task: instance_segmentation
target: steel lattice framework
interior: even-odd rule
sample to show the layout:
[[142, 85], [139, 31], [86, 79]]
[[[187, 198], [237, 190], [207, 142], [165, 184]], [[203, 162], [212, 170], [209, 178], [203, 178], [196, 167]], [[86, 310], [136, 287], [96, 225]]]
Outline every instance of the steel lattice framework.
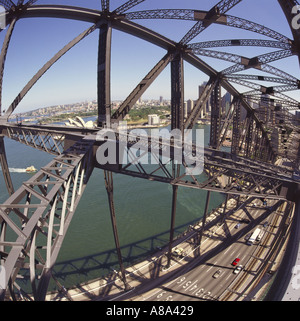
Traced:
[[[290, 111], [299, 110], [300, 102], [284, 93], [300, 90], [300, 79], [272, 65], [272, 62], [300, 55], [300, 31], [292, 29], [293, 39], [258, 23], [226, 14], [233, 8], [238, 7], [242, 0], [222, 0], [207, 11], [200, 9], [163, 9], [132, 11], [138, 5], [151, 0], [129, 0], [113, 10], [109, 0], [99, 0], [99, 10], [61, 5], [38, 5], [36, 0], [0, 1], [5, 10], [7, 26], [0, 57], [0, 161], [7, 189], [10, 195], [7, 201], [0, 205], [0, 262], [6, 272], [5, 286], [0, 289], [0, 298], [18, 300], [17, 292], [29, 299], [44, 300], [53, 268], [67, 230], [94, 167], [103, 169], [119, 263], [123, 282], [126, 290], [127, 284], [118, 237], [113, 198], [113, 173], [121, 174], [171, 184], [173, 188], [169, 250], [169, 262], [173, 239], [178, 186], [207, 190], [207, 201], [203, 227], [211, 191], [224, 193], [228, 195], [256, 197], [295, 201], [299, 188], [300, 136], [299, 125]], [[99, 45], [97, 71], [98, 126], [95, 130], [48, 126], [25, 126], [7, 122], [9, 118], [29, 91], [37, 82], [62, 56], [95, 31], [99, 31]], [[192, 129], [209, 102], [211, 109], [210, 145], [205, 148], [202, 161], [207, 178], [200, 181], [196, 175], [186, 175], [187, 163], [180, 167], [175, 161], [175, 156], [183, 152], [174, 141], [167, 144], [161, 139], [152, 140], [147, 137], [136, 137], [126, 133], [117, 137], [117, 146], [129, 155], [128, 164], [99, 164], [96, 160], [96, 151], [102, 144], [96, 133], [102, 128], [110, 129], [123, 120], [138, 100], [169, 64], [171, 72], [171, 128], [182, 132]], [[38, 70], [9, 106], [2, 106], [2, 86], [6, 57], [15, 26], [20, 19], [36, 17], [71, 19], [91, 23], [90, 27], [68, 43]], [[111, 78], [110, 73], [112, 34], [115, 29], [147, 41], [165, 50], [165, 54], [133, 90], [113, 114], [111, 108]], [[15, 191], [10, 176], [4, 144], [4, 136], [56, 156], [53, 160]], [[209, 78], [198, 98], [193, 109], [184, 117], [184, 62], [188, 63], [205, 73]], [[194, 22], [193, 27], [188, 30], [178, 43], [135, 22], [146, 19], [172, 19], [182, 23], [186, 21]], [[216, 24], [254, 33], [255, 39], [227, 39], [193, 42], [204, 30]], [[151, 169], [140, 164], [130, 148], [138, 144], [142, 155], [149, 155], [158, 162]], [[236, 47], [264, 47], [269, 53], [252, 57], [244, 57], [234, 52]], [[290, 24], [293, 17], [292, 8], [299, 3], [295, 0], [273, 0], [275, 6], [279, 4]], [[33, 294], [26, 294], [18, 283], [20, 269], [28, 269]], [[232, 63], [228, 68], [218, 71], [204, 61], [204, 56]], [[224, 88], [232, 97], [229, 108], [225, 111], [221, 108], [221, 93]], [[223, 152], [221, 148], [231, 127], [232, 133], [231, 152]], [[171, 148], [169, 163], [162, 162], [161, 153], [166, 148]], [[288, 168], [274, 164], [281, 157], [290, 161], [293, 165]], [[192, 142], [187, 158], [195, 155], [198, 147]], [[235, 84], [252, 90], [243, 92], [235, 88]], [[220, 47], [228, 47], [230, 52], [211, 50]], [[8, 229], [14, 236], [12, 240], [7, 238]], [[277, 134], [276, 145], [272, 136]]]

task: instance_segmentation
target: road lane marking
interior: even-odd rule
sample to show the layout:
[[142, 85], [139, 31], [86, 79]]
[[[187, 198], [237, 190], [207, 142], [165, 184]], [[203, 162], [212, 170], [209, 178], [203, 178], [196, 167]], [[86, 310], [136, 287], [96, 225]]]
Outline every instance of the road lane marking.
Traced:
[[195, 281], [184, 290], [185, 292], [193, 285], [199, 281], [197, 280]]
[[207, 272], [208, 272], [216, 265], [217, 261], [206, 271]]
[[231, 244], [229, 248], [228, 246], [228, 249], [223, 253], [224, 255], [231, 249], [232, 245]]

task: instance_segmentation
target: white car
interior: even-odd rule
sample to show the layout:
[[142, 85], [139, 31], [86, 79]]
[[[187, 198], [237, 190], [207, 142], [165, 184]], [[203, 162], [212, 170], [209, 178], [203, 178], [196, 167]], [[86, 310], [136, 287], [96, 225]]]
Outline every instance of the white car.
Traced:
[[233, 272], [234, 274], [238, 274], [243, 268], [243, 267], [244, 266], [240, 265], [236, 267]]
[[213, 278], [217, 279], [223, 272], [223, 270], [222, 269], [219, 269], [213, 274]]

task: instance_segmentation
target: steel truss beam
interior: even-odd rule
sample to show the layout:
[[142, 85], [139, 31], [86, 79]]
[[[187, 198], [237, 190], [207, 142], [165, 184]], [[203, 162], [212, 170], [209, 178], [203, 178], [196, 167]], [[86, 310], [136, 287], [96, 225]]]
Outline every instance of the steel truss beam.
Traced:
[[297, 105], [292, 100], [291, 102], [289, 98], [287, 102], [282, 96], [280, 97], [279, 98], [277, 94], [275, 98], [271, 98], [261, 93], [261, 91], [251, 91], [250, 94], [246, 93], [243, 93], [243, 97], [248, 101], [255, 102], [258, 104], [262, 102], [268, 103], [272, 106], [276, 106], [278, 104], [285, 110], [295, 110], [299, 109], [299, 104]]
[[187, 44], [204, 30], [213, 23], [222, 15], [224, 14], [231, 9], [240, 2], [242, 1], [240, 0], [222, 0], [209, 11], [208, 12], [206, 16], [205, 16], [203, 21], [198, 21], [188, 32], [182, 39], [180, 42], [181, 44], [185, 45]]
[[285, 50], [291, 50], [292, 46], [290, 43], [272, 40], [250, 39], [232, 39], [228, 40], [218, 40], [208, 41], [190, 44], [189, 43], [188, 48], [194, 51], [197, 50], [207, 48], [221, 47], [244, 46], [269, 47], [267, 48], [277, 48]]
[[264, 71], [286, 79], [295, 82], [299, 82], [298, 79], [284, 72], [279, 69], [269, 65], [266, 63], [271, 62], [292, 56], [294, 54], [289, 50], [282, 50], [274, 52], [261, 55], [256, 57], [250, 58], [245, 57], [235, 54], [224, 52], [216, 51], [199, 48], [192, 51], [194, 54], [223, 60], [235, 63], [235, 65], [229, 67], [222, 71], [222, 75], [227, 75], [248, 69], [252, 68]]
[[[200, 21], [204, 21], [207, 15], [208, 15], [208, 11], [204, 11], [188, 9], [158, 9], [156, 10], [148, 10], [136, 12], [128, 13], [126, 15], [126, 19], [130, 20], [141, 19], [172, 19], [181, 20]], [[223, 14], [218, 18], [213, 23], [224, 25], [231, 27], [242, 29], [252, 32], [260, 34], [279, 41], [291, 44], [293, 43], [292, 40], [276, 31], [275, 31], [260, 24], [238, 17]]]
[[7, 11], [8, 11], [13, 7], [16, 5], [10, 0], [1, 0], [0, 3], [5, 9]]
[[16, 299], [16, 292], [22, 293], [22, 288], [16, 283], [21, 269], [29, 270], [34, 300], [44, 300], [51, 276], [51, 272], [70, 223], [76, 208], [93, 169], [92, 155], [93, 157], [92, 147], [94, 142], [84, 138], [63, 154], [57, 157], [22, 185], [4, 204], [0, 205], [0, 222], [1, 226], [0, 245], [0, 254], [6, 273], [5, 285], [4, 289], [0, 289], [0, 299], [4, 300], [6, 296]]
[[128, 1], [124, 4], [115, 10], [114, 11], [113, 13], [118, 14], [122, 14], [127, 11], [144, 1], [146, 0], [130, 0]]
[[[49, 152], [51, 151], [54, 155], [57, 153], [61, 152], [62, 145], [56, 152], [56, 148], [58, 148], [57, 144], [51, 147], [50, 143], [55, 135], [59, 135], [61, 136], [71, 134], [67, 132], [62, 132], [58, 134], [54, 130], [53, 132], [49, 131], [45, 133], [41, 128], [36, 132], [33, 130], [19, 128], [18, 126], [13, 126], [11, 125], [6, 128], [7, 132], [14, 132], [14, 139], [25, 144], [38, 149]], [[236, 137], [241, 137], [243, 131], [238, 131], [238, 133], [235, 133], [235, 127], [239, 128], [239, 121], [233, 121], [233, 130], [234, 132], [232, 146], [236, 146], [235, 141]], [[242, 152], [244, 144], [242, 139], [238, 139], [238, 155]], [[162, 151], [165, 148], [170, 148], [170, 145], [161, 145], [160, 143], [155, 147], [158, 151]], [[164, 166], [163, 170], [166, 175], [170, 178], [172, 178], [172, 175], [167, 175], [168, 171], [167, 171]], [[78, 139], [82, 138], [82, 134], [78, 133]], [[264, 137], [261, 131], [259, 131], [261, 137]], [[148, 142], [149, 148], [150, 150], [151, 143], [152, 142]], [[127, 138], [133, 143], [134, 142], [131, 138]], [[96, 136], [94, 136], [93, 140], [97, 140]], [[230, 157], [226, 153], [226, 158]], [[234, 118], [231, 111], [231, 116], [229, 116]], [[146, 141], [144, 141], [144, 146], [146, 145]], [[216, 165], [221, 166], [218, 162]], [[74, 139], [75, 137], [75, 133], [73, 133]], [[245, 159], [241, 162], [245, 163]], [[45, 137], [48, 139], [45, 142]], [[240, 160], [235, 161], [240, 163]], [[223, 135], [224, 137], [224, 131], [222, 131]], [[196, 147], [192, 147], [193, 150]], [[228, 122], [226, 125], [228, 126]], [[39, 143], [38, 145], [37, 140]]]
[[109, 11], [110, 4], [110, 0], [101, 0], [101, 3], [102, 11]]
[[[291, 80], [298, 81], [296, 78], [284, 72], [279, 69], [269, 65], [266, 63], [286, 58], [295, 54], [290, 50], [281, 50], [278, 51], [254, 57], [252, 59], [241, 57], [241, 61], [237, 61], [236, 65], [230, 67], [222, 71], [222, 74], [229, 74], [234, 73], [248, 69], [253, 68], [267, 72], [271, 74]], [[218, 59], [223, 59], [222, 57]]]
[[299, 102], [296, 100], [286, 95], [282, 94], [282, 92], [288, 91], [299, 90], [298, 85], [287, 85], [277, 86], [267, 87], [245, 80], [240, 77], [234, 78], [236, 77], [232, 77], [228, 76], [230, 77], [225, 77], [230, 81], [236, 83], [240, 85], [248, 87], [254, 89], [253, 91], [242, 93], [247, 96], [252, 94], [256, 95], [258, 92], [265, 95], [272, 95], [281, 99], [289, 103], [290, 106], [292, 106], [297, 109], [299, 108]]
[[[175, 159], [174, 155], [179, 155], [182, 151], [180, 145], [170, 145], [161, 139], [155, 139], [151, 141], [151, 138], [140, 136], [138, 137], [129, 135], [120, 138], [121, 149], [120, 154], [124, 155], [128, 155], [128, 163], [113, 165], [107, 164], [97, 165], [97, 167], [126, 175], [167, 183], [174, 185], [196, 188], [239, 195], [243, 194], [248, 196], [272, 198], [277, 199], [286, 197], [279, 192], [282, 186], [296, 182], [286, 172], [281, 174], [282, 168], [278, 167], [276, 171], [274, 166], [270, 164], [260, 162], [250, 161], [243, 157], [235, 156], [229, 153], [221, 152], [205, 148], [203, 161], [204, 167], [204, 171], [210, 176], [206, 181], [199, 180], [199, 177], [187, 174], [189, 166], [185, 165], [192, 163], [188, 160], [191, 155], [195, 153], [195, 147], [190, 146], [191, 153], [184, 151], [184, 161], [182, 166], [180, 175], [175, 177], [170, 167], [171, 161]], [[156, 159], [156, 165], [150, 166], [144, 166], [139, 161], [151, 156], [151, 159]], [[168, 151], [170, 147], [170, 161], [162, 160], [161, 156], [167, 155], [162, 152]], [[220, 184], [219, 179], [222, 176], [234, 179], [235, 181], [225, 179], [225, 185]], [[270, 154], [265, 150], [265, 157], [268, 161]], [[260, 189], [257, 188], [257, 181], [261, 182]], [[139, 155], [136, 154], [136, 149], [139, 149]], [[245, 146], [250, 148], [251, 143]], [[249, 125], [246, 130], [249, 132]], [[202, 159], [198, 157], [198, 162]]]
[[[168, 170], [168, 166], [161, 164], [149, 172], [149, 168], [141, 165], [137, 165], [133, 169], [131, 163], [126, 167], [117, 169], [116, 167], [109, 167], [107, 168], [113, 172], [130, 176], [173, 185], [197, 189], [202, 189], [222, 193], [229, 193], [235, 195], [245, 195], [253, 197], [262, 197], [270, 199], [286, 199], [285, 189], [282, 195], [281, 190], [289, 185], [284, 184], [279, 178], [261, 177], [261, 175], [255, 176], [242, 170], [237, 170], [233, 167], [227, 167], [221, 164], [218, 167], [215, 162], [211, 163], [205, 161], [204, 170], [209, 174], [209, 178], [200, 183], [196, 177], [192, 177], [188, 175], [182, 174], [176, 179], [171, 178]], [[221, 186], [223, 178], [226, 180], [225, 186]], [[164, 175], [154, 174], [159, 171], [164, 172]], [[105, 169], [107, 167], [99, 164], [99, 168]]]
[[54, 131], [49, 131], [41, 129], [36, 130], [32, 128], [24, 128], [21, 126], [8, 126], [4, 132], [7, 137], [14, 140], [24, 144], [28, 146], [34, 147], [36, 149], [41, 150], [53, 155], [59, 155], [63, 153], [64, 147], [65, 133], [58, 133]]
[[296, 87], [300, 87], [300, 85], [299, 81], [293, 81], [283, 78], [268, 76], [255, 75], [247, 74], [230, 74], [226, 75], [225, 73], [224, 77], [225, 77], [229, 80], [234, 79], [249, 80], [253, 80], [265, 82], [271, 82], [283, 84]]

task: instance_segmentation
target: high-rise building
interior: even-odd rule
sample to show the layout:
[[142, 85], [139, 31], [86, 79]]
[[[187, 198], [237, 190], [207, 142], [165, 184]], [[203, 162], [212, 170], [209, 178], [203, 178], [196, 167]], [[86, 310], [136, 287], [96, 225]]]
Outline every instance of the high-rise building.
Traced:
[[192, 100], [188, 100], [187, 103], [187, 112], [188, 114], [193, 110], [194, 106], [194, 101]]
[[160, 116], [159, 116], [155, 114], [151, 114], [149, 115], [148, 116], [148, 124], [151, 125], [159, 125], [160, 123]]
[[227, 114], [231, 104], [231, 100], [232, 98], [230, 93], [228, 91], [222, 98], [221, 106], [222, 108], [222, 114]]
[[184, 118], [187, 118], [188, 116], [187, 102], [184, 102]]

